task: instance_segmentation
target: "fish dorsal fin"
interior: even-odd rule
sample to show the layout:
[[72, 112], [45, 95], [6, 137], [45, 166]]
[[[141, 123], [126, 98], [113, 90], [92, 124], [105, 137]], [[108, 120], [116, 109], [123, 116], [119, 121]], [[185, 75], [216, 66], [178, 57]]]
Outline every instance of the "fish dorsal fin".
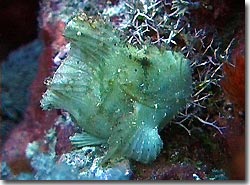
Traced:
[[82, 57], [87, 60], [83, 60], [90, 65], [94, 65], [98, 64], [105, 59], [106, 55], [107, 57], [113, 49], [120, 41], [119, 37], [118, 37], [116, 32], [113, 28], [112, 25], [107, 23], [102, 19], [97, 17], [93, 18], [88, 17], [84, 14], [74, 17], [67, 25], [65, 31], [65, 36], [71, 43], [71, 48], [78, 49], [80, 50]]

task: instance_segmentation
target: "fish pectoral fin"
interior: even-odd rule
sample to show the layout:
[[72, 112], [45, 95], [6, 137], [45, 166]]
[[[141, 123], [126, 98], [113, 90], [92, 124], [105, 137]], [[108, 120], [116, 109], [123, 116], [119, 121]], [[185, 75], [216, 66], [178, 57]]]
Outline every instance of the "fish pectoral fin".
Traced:
[[108, 139], [109, 150], [107, 154], [104, 159], [104, 161], [118, 157], [125, 157], [129, 159], [132, 159], [146, 164], [151, 162], [156, 159], [156, 158], [160, 152], [163, 146], [163, 143], [158, 133], [158, 129], [156, 128], [140, 127], [134, 126], [136, 127], [127, 127], [129, 126], [122, 128], [116, 128], [114, 134]]
[[104, 139], [99, 138], [91, 135], [85, 132], [81, 133], [75, 133], [75, 135], [70, 137], [69, 139], [70, 139], [72, 145], [78, 148], [85, 147], [85, 146], [89, 146], [100, 145], [106, 143], [106, 140]]
[[133, 137], [129, 138], [128, 137], [127, 143], [125, 148], [124, 146], [123, 153], [129, 158], [131, 158], [142, 163], [148, 164], [149, 163], [155, 160], [159, 154], [163, 146], [163, 143], [158, 133], [158, 129], [156, 128], [140, 127], [135, 133]]

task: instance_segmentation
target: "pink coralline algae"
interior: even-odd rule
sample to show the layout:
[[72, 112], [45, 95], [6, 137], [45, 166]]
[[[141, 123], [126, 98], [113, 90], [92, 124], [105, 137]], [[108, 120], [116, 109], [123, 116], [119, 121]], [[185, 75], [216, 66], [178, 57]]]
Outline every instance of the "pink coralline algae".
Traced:
[[41, 110], [39, 102], [43, 92], [45, 91], [45, 87], [43, 84], [44, 79], [52, 73], [53, 60], [52, 59], [55, 54], [57, 48], [58, 48], [65, 43], [64, 37], [62, 35], [63, 26], [64, 24], [60, 22], [57, 23], [53, 24], [48, 23], [45, 27], [41, 28], [40, 36], [44, 42], [44, 49], [40, 57], [39, 61], [39, 70], [37, 75], [30, 88], [31, 94], [30, 102], [29, 104], [23, 121], [12, 131], [7, 140], [4, 144], [2, 154], [2, 160], [6, 161], [10, 165], [13, 170], [13, 172], [18, 174], [20, 172], [29, 170], [29, 166], [27, 160], [25, 156], [25, 151], [27, 144], [35, 140], [43, 138], [44, 134], [48, 129], [52, 127], [58, 115], [56, 111], [49, 112], [45, 112]]

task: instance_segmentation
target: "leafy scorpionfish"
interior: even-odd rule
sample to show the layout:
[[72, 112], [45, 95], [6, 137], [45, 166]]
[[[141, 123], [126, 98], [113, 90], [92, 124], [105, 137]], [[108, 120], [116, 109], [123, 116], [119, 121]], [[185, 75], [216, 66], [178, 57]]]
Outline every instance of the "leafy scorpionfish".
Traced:
[[84, 132], [77, 134], [71, 138], [71, 142], [75, 145], [79, 147], [101, 145], [107, 146], [107, 153], [103, 159], [104, 162], [113, 159], [121, 157], [138, 161], [142, 163], [149, 163], [156, 159], [163, 147], [163, 143], [159, 135], [159, 131], [177, 114], [180, 109], [186, 105], [192, 92], [192, 81], [191, 68], [188, 60], [180, 53], [158, 48], [149, 44], [139, 48], [131, 45], [122, 40], [117, 31], [107, 22], [99, 18], [90, 18], [83, 14], [72, 19], [67, 25], [65, 31], [65, 36], [71, 44], [71, 48], [68, 55], [58, 68], [51, 79], [46, 83], [47, 89], [42, 98], [41, 102], [41, 106], [44, 110], [57, 109], [63, 109], [69, 112], [78, 125], [83, 128]]

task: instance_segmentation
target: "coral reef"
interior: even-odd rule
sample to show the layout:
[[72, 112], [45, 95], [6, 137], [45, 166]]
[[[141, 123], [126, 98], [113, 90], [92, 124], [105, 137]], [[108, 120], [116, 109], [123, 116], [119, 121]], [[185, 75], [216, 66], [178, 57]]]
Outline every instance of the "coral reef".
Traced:
[[[102, 148], [88, 147], [84, 147], [79, 150], [74, 150], [68, 153], [64, 153], [60, 158], [56, 155], [56, 146], [55, 148], [57, 142], [56, 129], [50, 129], [46, 134], [44, 139], [40, 141], [35, 141], [28, 144], [26, 151], [26, 156], [30, 161], [32, 171], [28, 173], [22, 172], [17, 175], [13, 174], [11, 170], [5, 162], [3, 163], [2, 168], [2, 178], [8, 180], [129, 180], [132, 173], [130, 169], [129, 162], [128, 160], [124, 160], [116, 161], [115, 165], [102, 168], [99, 167], [99, 164], [104, 155], [104, 152]], [[43, 150], [46, 144], [47, 149]]]
[[[1, 63], [2, 74], [1, 83], [2, 90], [1, 93], [1, 115], [2, 119], [1, 128], [1, 138], [3, 142], [5, 140], [10, 131], [10, 124], [14, 125], [21, 121], [26, 110], [30, 96], [29, 87], [35, 77], [36, 73], [38, 70], [38, 60], [40, 53], [42, 50], [42, 45], [41, 41], [37, 39], [27, 45], [22, 47], [17, 50], [13, 51], [3, 63]], [[17, 88], [19, 92], [17, 94]]]
[[224, 74], [224, 78], [221, 83], [227, 98], [228, 99], [233, 103], [234, 103], [236, 113], [237, 112], [244, 112], [245, 110], [245, 44], [244, 39], [245, 37], [244, 30], [240, 29], [234, 39], [236, 43], [236, 47], [232, 50], [230, 59], [225, 64], [223, 67]]
[[[244, 4], [234, 0], [195, 0], [171, 0], [167, 1], [155, 0], [111, 0], [91, 1], [41, 0], [40, 4], [39, 21], [39, 30], [41, 39], [44, 43], [44, 48], [40, 56], [37, 76], [30, 89], [30, 100], [23, 120], [8, 135], [7, 141], [3, 143], [2, 156], [2, 178], [8, 180], [135, 180], [245, 180], [245, 91], [244, 72], [245, 67]], [[91, 135], [81, 134], [87, 127], [81, 124], [72, 111], [78, 112], [73, 107], [68, 112], [63, 110], [53, 111], [42, 111], [38, 104], [46, 89], [42, 81], [49, 83], [54, 78], [46, 78], [55, 75], [60, 80], [58, 72], [63, 65], [76, 56], [87, 53], [87, 61], [100, 57], [97, 52], [89, 56], [86, 49], [91, 51], [95, 42], [89, 48], [85, 47], [82, 51], [76, 52], [79, 37], [85, 37], [86, 31], [90, 31], [89, 39], [94, 37], [92, 29], [102, 31], [106, 29], [111, 31], [106, 35], [112, 35], [112, 40], [120, 39], [117, 46], [128, 46], [127, 52], [146, 51], [151, 51], [154, 47], [157, 52], [164, 53], [170, 50], [174, 55], [178, 53], [189, 61], [192, 73], [192, 83], [193, 91], [188, 103], [173, 118], [163, 124], [158, 136], [162, 141], [162, 148], [157, 158], [147, 165], [133, 160], [128, 160], [121, 145], [118, 157], [110, 157], [108, 163], [100, 165], [110, 149], [116, 151], [116, 143], [110, 147], [97, 137], [102, 134]], [[80, 28], [72, 29], [71, 39], [66, 40], [64, 36], [65, 28], [74, 22], [73, 17], [81, 14], [85, 12], [88, 21], [94, 20], [88, 25], [94, 25], [103, 19], [106, 25], [90, 28], [85, 25], [86, 30], [78, 32]], [[125, 88], [134, 96], [140, 93], [132, 86]], [[117, 69], [117, 62], [113, 62], [107, 70]], [[143, 63], [147, 64], [144, 59], [134, 63], [137, 67]], [[113, 29], [107, 28], [106, 22], [111, 22]], [[104, 53], [108, 47], [102, 42], [102, 47]], [[110, 45], [113, 51], [118, 51], [115, 46]], [[104, 54], [101, 58], [106, 63], [106, 58]], [[117, 108], [118, 104], [113, 104], [109, 106]], [[139, 54], [149, 58], [147, 53]], [[85, 146], [89, 143], [99, 146]], [[95, 22], [95, 16], [101, 17]], [[60, 100], [52, 104], [61, 104]], [[160, 108], [157, 101], [156, 110]], [[101, 37], [97, 34], [97, 42]], [[86, 77], [94, 77], [92, 73]], [[114, 80], [121, 81], [121, 77]], [[75, 67], [70, 69], [75, 72]], [[124, 60], [121, 56], [118, 60]], [[113, 52], [112, 57], [117, 54]], [[150, 112], [147, 116], [154, 114]], [[137, 150], [141, 149], [135, 145]], [[100, 122], [104, 122], [103, 117]], [[140, 101], [145, 103], [144, 99]]]
[[224, 71], [224, 78], [221, 82], [223, 90], [225, 94], [226, 101], [224, 111], [225, 111], [224, 116], [220, 121], [227, 125], [227, 129], [225, 134], [228, 147], [228, 151], [232, 160], [229, 171], [232, 179], [236, 180], [241, 179], [245, 179], [245, 164], [246, 159], [245, 152], [245, 93], [245, 34], [243, 27], [239, 27], [235, 33], [235, 43], [230, 56], [223, 67]]
[[[12, 131], [8, 136], [8, 139], [3, 144], [2, 154], [1, 156], [2, 160], [6, 161], [13, 171], [13, 173], [17, 174], [23, 171], [30, 171], [30, 166], [25, 156], [25, 150], [28, 144], [29, 143], [40, 138], [43, 138], [44, 132], [50, 128], [54, 123], [55, 119], [57, 116], [57, 112], [46, 112], [42, 111], [39, 105], [39, 102], [43, 92], [44, 92], [45, 88], [43, 84], [45, 78], [50, 75], [53, 64], [53, 60], [52, 59], [54, 55], [56, 44], [62, 44], [64, 38], [59, 28], [60, 24], [52, 25], [48, 23], [40, 32], [42, 41], [44, 45], [43, 50], [39, 58], [38, 71], [35, 79], [32, 83], [30, 87], [30, 94], [29, 103], [25, 114], [23, 119]], [[58, 32], [53, 31], [57, 27]]]
[[224, 174], [224, 179], [229, 179], [228, 172], [223, 165], [227, 164], [228, 155], [224, 152], [225, 148], [225, 142], [222, 137], [215, 136], [214, 131], [206, 128], [194, 130], [191, 136], [183, 129], [177, 125], [171, 125], [166, 128], [161, 132], [161, 136], [163, 141], [167, 141], [160, 155], [152, 164], [148, 165], [140, 164], [136, 162], [131, 162], [131, 168], [134, 169], [134, 174], [132, 178], [134, 180], [207, 180], [213, 176], [213, 170], [221, 170]]

